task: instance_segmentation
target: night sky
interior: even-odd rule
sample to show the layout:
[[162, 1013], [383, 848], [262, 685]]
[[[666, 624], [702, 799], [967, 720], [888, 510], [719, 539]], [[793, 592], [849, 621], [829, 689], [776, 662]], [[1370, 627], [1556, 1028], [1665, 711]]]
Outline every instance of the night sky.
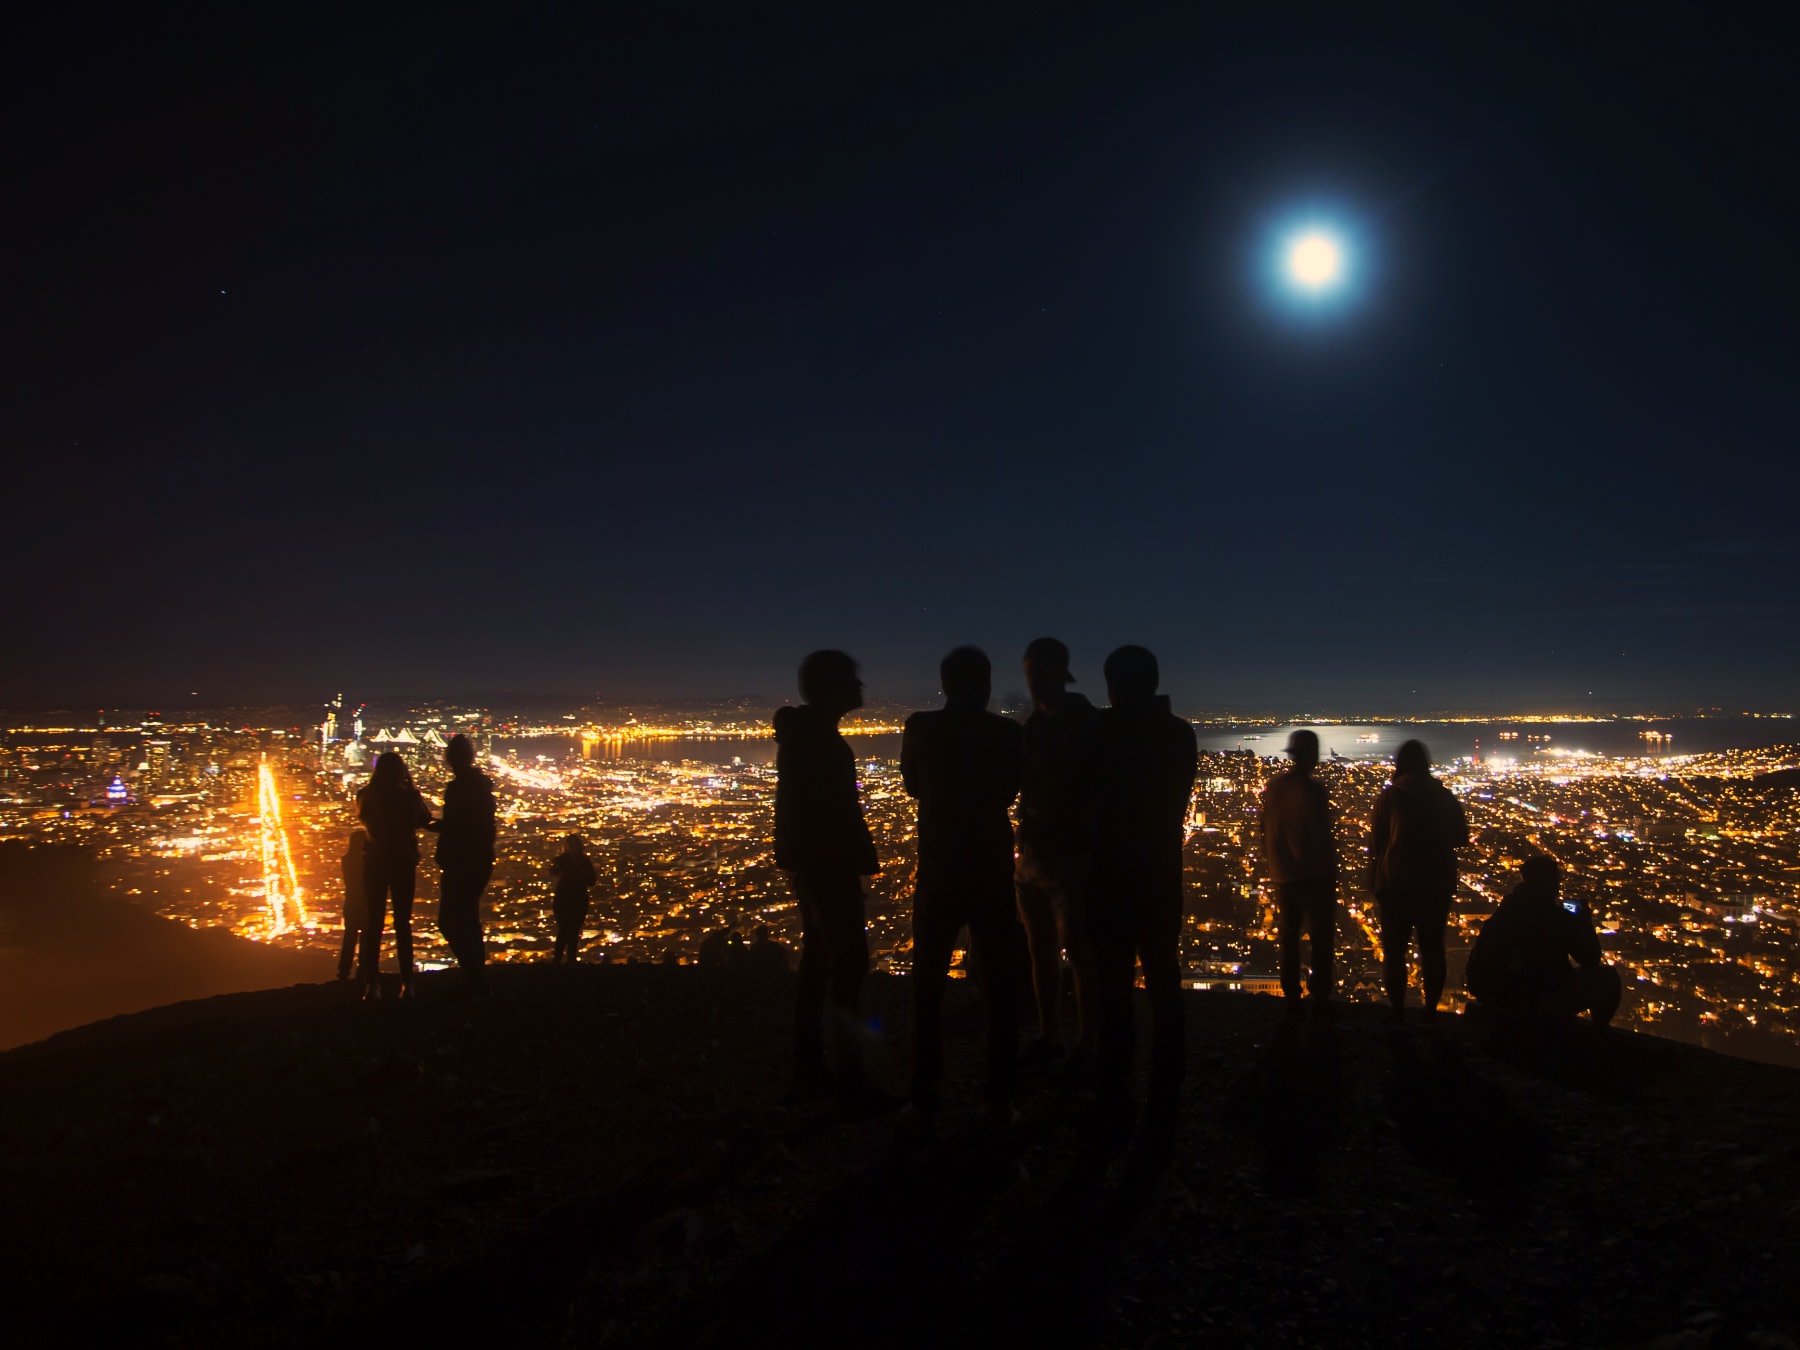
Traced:
[[[535, 690], [620, 698], [789, 693], [798, 656], [826, 644], [860, 656], [872, 699], [928, 697], [944, 650], [973, 641], [994, 655], [1004, 691], [1031, 636], [1062, 635], [1090, 693], [1107, 649], [1132, 640], [1156, 649], [1179, 707], [1270, 711], [1793, 706], [1798, 668], [1800, 297], [1795, 81], [1784, 38], [1747, 22], [1590, 8], [1535, 20], [1262, 5], [1254, 17], [1013, 11], [932, 19], [915, 6], [831, 7], [806, 18], [602, 4], [564, 21], [424, 12], [351, 28], [290, 5], [261, 16], [60, 10], [8, 35], [2, 446], [8, 468], [0, 705], [83, 705]], [[1339, 229], [1356, 284], [1313, 308], [1271, 283], [1270, 242], [1305, 220]]]

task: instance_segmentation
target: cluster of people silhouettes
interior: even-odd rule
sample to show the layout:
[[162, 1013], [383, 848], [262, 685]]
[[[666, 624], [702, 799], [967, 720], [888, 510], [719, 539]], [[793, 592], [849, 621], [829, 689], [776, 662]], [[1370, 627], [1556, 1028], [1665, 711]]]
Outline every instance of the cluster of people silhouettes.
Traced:
[[[992, 665], [977, 647], [957, 647], [939, 666], [945, 706], [908, 717], [900, 749], [903, 786], [919, 803], [911, 960], [913, 1069], [905, 1102], [877, 1087], [864, 1068], [861, 990], [870, 969], [865, 916], [865, 881], [880, 870], [841, 719], [864, 702], [858, 666], [844, 651], [814, 651], [799, 666], [800, 704], [776, 711], [775, 863], [787, 875], [801, 918], [790, 1101], [832, 1097], [856, 1113], [898, 1108], [920, 1129], [935, 1121], [943, 1088], [943, 1005], [955, 951], [964, 930], [986, 1020], [986, 1103], [992, 1124], [1010, 1122], [1020, 1073], [1020, 1011], [1029, 996], [1040, 1032], [1031, 1052], [1093, 1085], [1092, 1139], [1115, 1149], [1135, 1132], [1133, 992], [1140, 969], [1152, 1016], [1146, 1129], [1154, 1140], [1173, 1136], [1187, 1058], [1182, 982], [1183, 850], [1199, 755], [1193, 725], [1171, 712], [1154, 654], [1139, 645], [1116, 648], [1103, 663], [1107, 708], [1075, 692], [1067, 645], [1046, 636], [1028, 645], [1022, 665], [1033, 708], [1022, 723], [989, 711]], [[487, 992], [479, 903], [495, 863], [496, 815], [492, 781], [476, 767], [472, 744], [460, 734], [447, 743], [443, 812], [435, 819], [398, 753], [383, 753], [356, 799], [357, 825], [343, 859], [346, 913], [339, 979], [359, 978], [366, 999], [380, 998], [379, 945], [391, 904], [403, 1000], [414, 994], [412, 916], [421, 829], [436, 833], [440, 881], [439, 925], [470, 993]], [[1392, 777], [1375, 804], [1367, 851], [1391, 1018], [1404, 1019], [1411, 948], [1417, 947], [1425, 1019], [1435, 1018], [1446, 980], [1445, 937], [1469, 826], [1459, 800], [1432, 775], [1426, 746], [1415, 740], [1398, 747]], [[1484, 926], [1469, 959], [1468, 986], [1484, 1013], [1504, 1023], [1589, 1015], [1609, 1022], [1622, 993], [1584, 905], [1562, 901], [1557, 863], [1540, 855], [1525, 863], [1521, 882]], [[1260, 852], [1277, 910], [1281, 984], [1291, 1014], [1329, 1015], [1334, 983], [1340, 857], [1314, 733], [1299, 729], [1288, 739], [1289, 766], [1262, 795]], [[570, 835], [549, 868], [557, 963], [576, 960], [596, 873], [581, 836]], [[786, 968], [785, 949], [764, 930], [734, 954], [725, 935], [711, 962]], [[1065, 957], [1074, 988], [1075, 1036], [1070, 1048], [1062, 1017]], [[1310, 939], [1309, 979], [1302, 986], [1302, 938]]]
[[[356, 795], [357, 825], [351, 832], [342, 862], [345, 904], [338, 976], [342, 982], [357, 977], [365, 999], [380, 1000], [379, 958], [383, 931], [391, 903], [400, 977], [399, 998], [413, 998], [415, 971], [412, 925], [421, 829], [437, 834], [436, 859], [441, 869], [438, 925], [470, 995], [487, 994], [485, 941], [479, 905], [495, 865], [497, 826], [493, 781], [476, 767], [473, 744], [460, 733], [447, 742], [444, 759], [449, 772], [441, 815], [435, 819], [398, 751], [378, 755], [370, 780]], [[561, 963], [576, 961], [597, 875], [582, 836], [571, 833], [549, 867], [555, 937], [552, 960]]]
[[[942, 1095], [942, 1007], [956, 942], [965, 928], [986, 1019], [988, 1113], [997, 1126], [1010, 1121], [1018, 1074], [1020, 978], [1029, 978], [1040, 1034], [1035, 1051], [1091, 1078], [1096, 1097], [1088, 1120], [1095, 1145], [1113, 1151], [1135, 1132], [1133, 992], [1140, 969], [1152, 1016], [1146, 1130], [1152, 1142], [1173, 1136], [1187, 1058], [1180, 950], [1183, 921], [1183, 849], [1199, 754], [1193, 726], [1170, 711], [1154, 654], [1139, 645], [1116, 648], [1102, 666], [1109, 706], [1102, 710], [1074, 690], [1068, 647], [1052, 637], [1029, 643], [1022, 664], [1034, 709], [1022, 724], [989, 711], [991, 662], [975, 647], [956, 648], [940, 664], [944, 707], [909, 717], [901, 747], [904, 788], [919, 802], [912, 952], [912, 1079], [904, 1113], [929, 1128]], [[860, 989], [868, 972], [863, 881], [879, 869], [840, 720], [863, 702], [857, 665], [846, 653], [827, 649], [809, 654], [798, 671], [802, 704], [777, 711], [776, 863], [787, 872], [803, 918], [791, 1097], [834, 1095], [855, 1110], [899, 1105], [866, 1076], [861, 1049]], [[1435, 1017], [1446, 980], [1445, 933], [1458, 881], [1456, 850], [1469, 842], [1467, 822], [1458, 799], [1433, 777], [1424, 744], [1407, 741], [1376, 804], [1368, 848], [1391, 1018], [1404, 1020], [1411, 946], [1417, 946], [1427, 1020]], [[1492, 1017], [1531, 1020], [1587, 1012], [1604, 1025], [1620, 1002], [1618, 975], [1603, 965], [1591, 914], [1560, 899], [1557, 865], [1546, 856], [1528, 863], [1523, 882], [1484, 927], [1470, 961], [1470, 986]], [[1330, 801], [1317, 777], [1318, 737], [1301, 729], [1289, 739], [1290, 767], [1269, 784], [1262, 799], [1260, 852], [1276, 896], [1282, 985], [1290, 1014], [1330, 1015], [1339, 867]], [[1068, 1049], [1061, 1010], [1065, 954], [1074, 981], [1076, 1038]], [[1302, 992], [1301, 939], [1311, 938], [1310, 988]]]

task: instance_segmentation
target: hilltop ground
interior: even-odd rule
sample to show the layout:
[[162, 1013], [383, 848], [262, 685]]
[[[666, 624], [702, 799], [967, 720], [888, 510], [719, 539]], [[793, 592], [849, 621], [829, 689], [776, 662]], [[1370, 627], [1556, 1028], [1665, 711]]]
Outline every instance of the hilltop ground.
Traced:
[[[468, 1005], [430, 976], [417, 1004], [360, 1005], [335, 984], [226, 996], [117, 1019], [0, 1055], [0, 1183], [6, 1196], [3, 1282], [13, 1343], [115, 1334], [147, 1342], [301, 1344], [386, 1337], [561, 1344], [804, 1344], [844, 1327], [858, 1345], [907, 1344], [1004, 1325], [1018, 1343], [1787, 1345], [1800, 1326], [1793, 1237], [1800, 1207], [1800, 1077], [1641, 1036], [1580, 1043], [1547, 1075], [1498, 1060], [1459, 1029], [1390, 1033], [1374, 1007], [1348, 1007], [1332, 1028], [1285, 1028], [1275, 999], [1190, 995], [1191, 1061], [1184, 1134], [1170, 1169], [1083, 1167], [1064, 1102], [1046, 1081], [1028, 1092], [1012, 1158], [997, 1163], [976, 1144], [977, 1015], [969, 985], [954, 984], [952, 1071], [961, 1087], [933, 1144], [909, 1144], [890, 1117], [846, 1125], [827, 1107], [775, 1108], [786, 1066], [790, 981], [689, 968], [500, 967], [492, 1000]], [[905, 984], [872, 979], [877, 1074], [900, 1085]]]
[[35, 847], [8, 840], [0, 843], [0, 1049], [30, 1043], [67, 1028], [184, 999], [284, 986], [329, 977], [335, 968], [332, 956], [248, 941], [221, 929], [195, 929], [155, 914], [104, 888], [93, 856], [77, 848]]

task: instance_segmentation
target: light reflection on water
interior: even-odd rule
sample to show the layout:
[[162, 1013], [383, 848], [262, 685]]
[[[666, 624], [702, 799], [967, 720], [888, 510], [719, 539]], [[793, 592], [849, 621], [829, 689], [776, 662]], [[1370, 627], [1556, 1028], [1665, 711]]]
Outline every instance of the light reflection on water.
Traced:
[[[1308, 725], [1320, 738], [1321, 756], [1365, 761], [1390, 760], [1400, 743], [1413, 737], [1425, 741], [1434, 763], [1443, 764], [1480, 753], [1484, 760], [1507, 758], [1529, 761], [1548, 751], [1583, 751], [1613, 757], [1663, 757], [1800, 743], [1800, 721], [1769, 719], [1716, 718], [1656, 722], [1552, 723], [1513, 721], [1478, 723], [1291, 724], [1278, 726], [1197, 726], [1198, 742], [1203, 751], [1249, 751], [1269, 758], [1282, 756], [1290, 731]], [[770, 737], [710, 737], [674, 739], [607, 741], [593, 745], [592, 760], [645, 763], [693, 761], [710, 764], [773, 765], [777, 746]], [[494, 750], [528, 760], [540, 754], [559, 761], [580, 756], [581, 740], [570, 735], [527, 738], [495, 738]], [[898, 759], [899, 734], [849, 737], [858, 759]], [[1650, 729], [1668, 739], [1647, 741], [1642, 734]]]

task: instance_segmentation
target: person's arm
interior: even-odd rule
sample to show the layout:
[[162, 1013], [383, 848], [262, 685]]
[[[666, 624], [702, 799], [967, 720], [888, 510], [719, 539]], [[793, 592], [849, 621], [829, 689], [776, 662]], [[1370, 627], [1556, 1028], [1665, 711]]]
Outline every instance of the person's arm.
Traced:
[[923, 770], [920, 762], [919, 737], [919, 724], [915, 713], [904, 723], [901, 753], [901, 762], [903, 785], [908, 794], [916, 799], [921, 796]]
[[1470, 842], [1470, 838], [1467, 815], [1462, 803], [1445, 788], [1451, 810], [1450, 835], [1453, 849], [1464, 847]]
[[1565, 924], [1568, 934], [1567, 943], [1569, 956], [1583, 969], [1598, 968], [1602, 963], [1602, 953], [1598, 934], [1584, 905], [1579, 914], [1569, 914], [1565, 909]]
[[1322, 785], [1313, 780], [1316, 788], [1314, 828], [1317, 832], [1316, 847], [1328, 862], [1328, 875], [1335, 883], [1338, 873], [1338, 855], [1335, 841], [1333, 815], [1329, 795]]
[[1367, 881], [1371, 892], [1377, 891], [1381, 883], [1381, 860], [1386, 850], [1391, 829], [1391, 805], [1390, 790], [1384, 789], [1376, 800], [1372, 815], [1370, 836]]

